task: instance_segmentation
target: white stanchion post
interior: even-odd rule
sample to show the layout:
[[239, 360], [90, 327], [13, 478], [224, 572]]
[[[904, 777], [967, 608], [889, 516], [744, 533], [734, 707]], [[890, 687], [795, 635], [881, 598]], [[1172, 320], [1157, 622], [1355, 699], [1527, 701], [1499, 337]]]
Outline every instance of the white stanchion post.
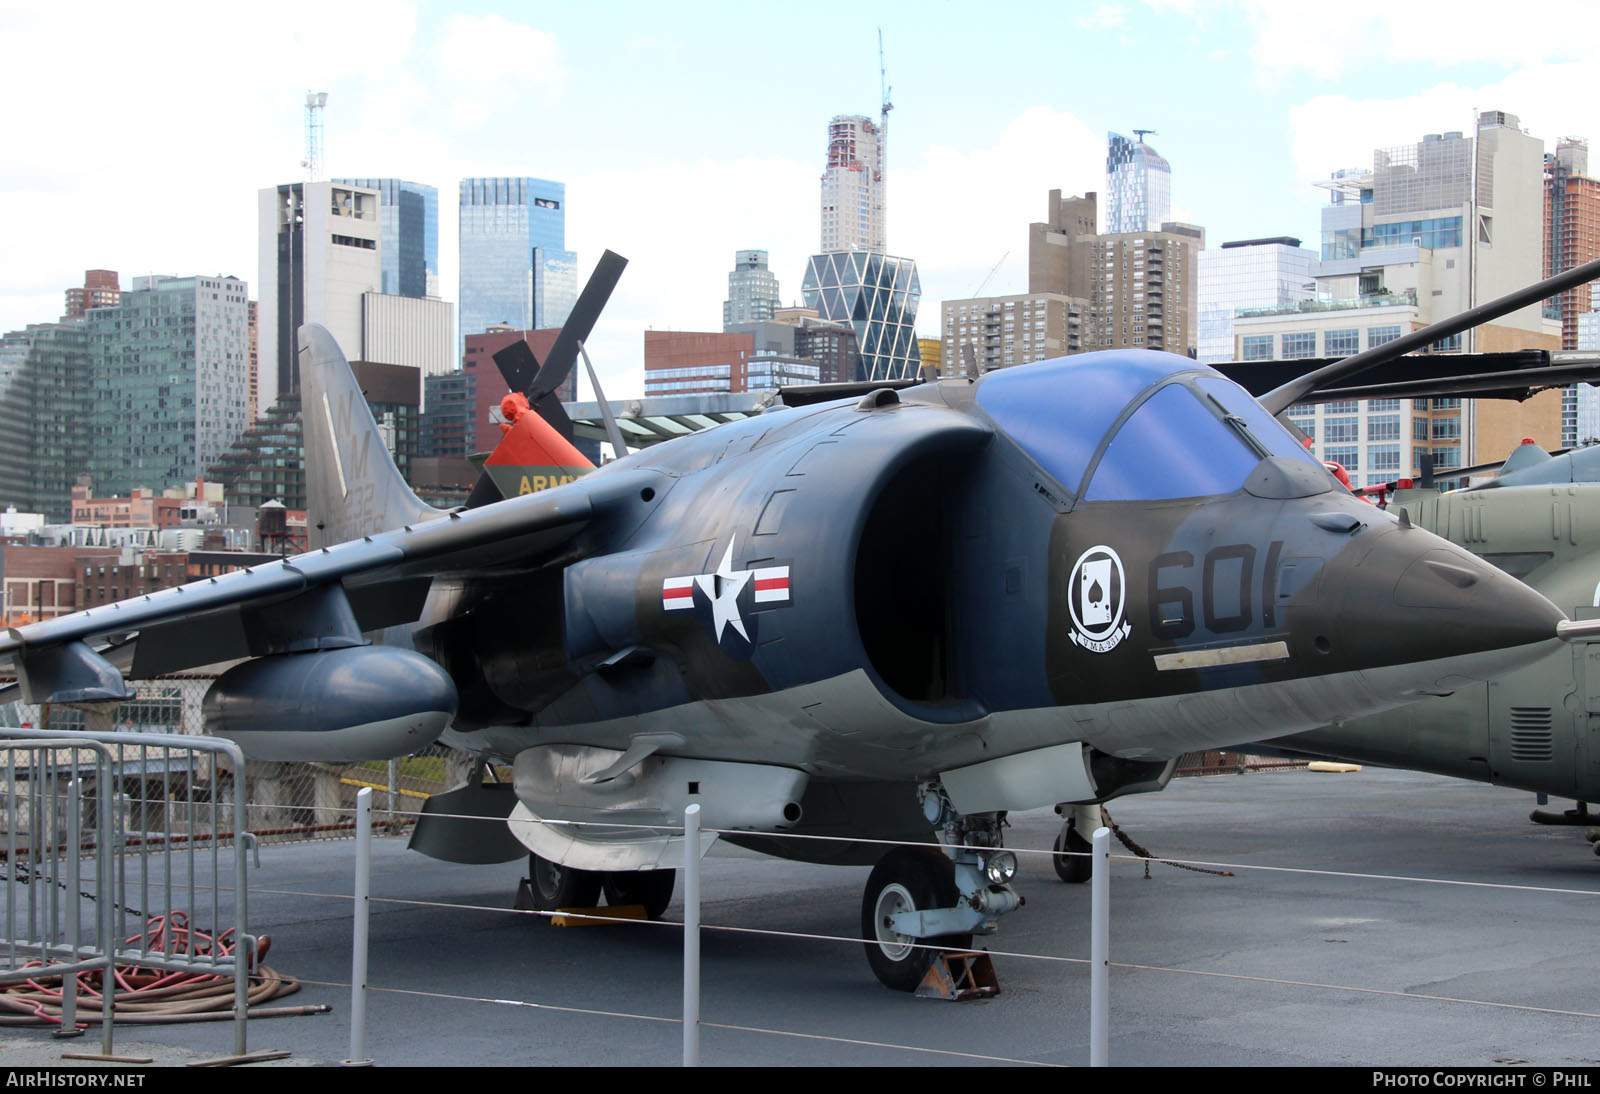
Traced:
[[700, 804], [690, 804], [685, 811], [684, 845], [683, 1036], [683, 1067], [699, 1067], [700, 961], [700, 836]]
[[352, 958], [350, 1054], [345, 1066], [366, 1066], [372, 1064], [365, 1051], [366, 1002], [371, 854], [372, 789], [364, 786], [358, 793], [356, 800], [356, 868], [353, 913], [353, 947]]
[[[67, 817], [68, 891], [71, 895], [68, 902], [70, 959], [74, 961], [81, 959], [80, 932], [81, 877], [80, 870], [82, 847], [80, 832], [81, 805], [80, 792], [80, 779], [75, 775], [68, 785], [67, 800]], [[77, 973], [66, 973], [62, 979], [61, 1021], [57, 1031], [58, 1036], [76, 1036], [81, 1032], [77, 1028]], [[111, 946], [110, 939], [99, 939], [96, 946], [107, 947]]]
[[1109, 852], [1110, 830], [1102, 825], [1092, 835], [1092, 871], [1090, 1067], [1108, 1067], [1109, 904], [1110, 900]]

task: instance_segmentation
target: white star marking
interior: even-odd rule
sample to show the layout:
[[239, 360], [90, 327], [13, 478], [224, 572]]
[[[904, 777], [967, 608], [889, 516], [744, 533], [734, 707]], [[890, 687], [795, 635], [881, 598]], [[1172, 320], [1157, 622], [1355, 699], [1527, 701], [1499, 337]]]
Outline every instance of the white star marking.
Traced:
[[751, 570], [734, 571], [731, 566], [735, 543], [731, 540], [715, 573], [695, 575], [695, 582], [712, 602], [713, 624], [716, 640], [720, 643], [726, 627], [731, 626], [746, 642], [750, 640], [737, 607], [737, 597], [754, 574]]

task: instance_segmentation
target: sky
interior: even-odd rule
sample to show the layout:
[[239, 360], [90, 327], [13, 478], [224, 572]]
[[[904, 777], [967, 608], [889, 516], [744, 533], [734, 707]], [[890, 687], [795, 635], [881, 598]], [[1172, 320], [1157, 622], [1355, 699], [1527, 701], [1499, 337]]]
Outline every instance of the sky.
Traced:
[[405, 3], [152, 4], [0, 2], [0, 91], [7, 106], [0, 170], [0, 331], [53, 320], [88, 267], [134, 274], [235, 274], [257, 291], [257, 191], [303, 178], [305, 93], [326, 90], [323, 177], [399, 177], [439, 187], [441, 293], [456, 300], [457, 180], [472, 176], [533, 175], [566, 183], [568, 248], [578, 252], [580, 282], [606, 247], [631, 261], [588, 346], [609, 397], [642, 394], [644, 329], [717, 330], [736, 249], [767, 249], [785, 301], [798, 301], [806, 258], [819, 247], [819, 188], [831, 115], [879, 113], [879, 30], [891, 101], [887, 168], [889, 252], [917, 259], [923, 292], [918, 333], [936, 337], [942, 300], [1027, 291], [1027, 224], [1045, 218], [1048, 190], [1103, 192], [1106, 132], [1154, 129], [1148, 140], [1172, 165], [1174, 218], [1205, 226], [1208, 243], [1289, 234], [1316, 248], [1324, 193], [1312, 184], [1338, 168], [1370, 166], [1372, 150], [1451, 130], [1471, 132], [1474, 110], [1507, 110], [1549, 148], [1568, 134], [1600, 142], [1600, 5], [1585, 2], [1472, 0], [1333, 6], [1269, 0], [1128, 0], [1124, 2], [712, 3]]

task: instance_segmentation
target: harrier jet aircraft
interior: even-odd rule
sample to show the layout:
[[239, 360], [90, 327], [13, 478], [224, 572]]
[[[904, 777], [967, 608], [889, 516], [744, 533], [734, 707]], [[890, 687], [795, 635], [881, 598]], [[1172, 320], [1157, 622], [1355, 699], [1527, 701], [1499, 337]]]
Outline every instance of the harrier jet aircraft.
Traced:
[[[513, 769], [512, 831], [535, 857], [534, 888], [551, 905], [592, 901], [599, 886], [664, 907], [688, 803], [724, 838], [780, 856], [875, 864], [861, 903], [863, 940], [873, 972], [890, 988], [914, 988], [940, 946], [963, 946], [1022, 903], [1002, 836], [1007, 811], [1161, 788], [1180, 753], [1345, 721], [1482, 681], [1548, 654], [1565, 618], [1546, 598], [1459, 547], [1353, 497], [1245, 390], [1192, 359], [1146, 351], [1106, 351], [802, 407], [784, 407], [631, 454], [559, 487], [458, 510], [434, 511], [414, 497], [389, 460], [337, 344], [321, 327], [304, 327], [299, 349], [314, 522], [334, 542], [301, 556], [10, 631], [0, 641], [30, 702], [118, 700], [132, 678], [241, 657], [206, 697], [208, 726], [264, 760], [348, 759], [398, 756], [436, 739]], [[856, 843], [787, 839], [798, 834], [841, 836]], [[541, 369], [533, 406], [551, 387]]]

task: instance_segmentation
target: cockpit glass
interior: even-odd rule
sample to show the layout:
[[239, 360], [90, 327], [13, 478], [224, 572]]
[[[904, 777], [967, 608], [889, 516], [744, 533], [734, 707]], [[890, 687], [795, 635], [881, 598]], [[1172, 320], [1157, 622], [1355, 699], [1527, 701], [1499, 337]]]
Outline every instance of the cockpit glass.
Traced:
[[1134, 412], [1118, 431], [1094, 471], [1086, 496], [1089, 501], [1179, 498], [1227, 493], [1238, 489], [1262, 457], [1184, 385], [1175, 383], [1160, 389]]
[[1224, 377], [1203, 375], [1196, 378], [1196, 385], [1208, 395], [1215, 399], [1228, 414], [1236, 415], [1254, 438], [1274, 456], [1290, 456], [1316, 466], [1322, 466], [1292, 435], [1240, 386]]
[[978, 403], [1014, 441], [1069, 491], [1076, 492], [1102, 439], [1130, 401], [1173, 372], [1194, 367], [1193, 362], [1157, 353], [1105, 351], [1002, 369], [985, 376], [976, 390]]

